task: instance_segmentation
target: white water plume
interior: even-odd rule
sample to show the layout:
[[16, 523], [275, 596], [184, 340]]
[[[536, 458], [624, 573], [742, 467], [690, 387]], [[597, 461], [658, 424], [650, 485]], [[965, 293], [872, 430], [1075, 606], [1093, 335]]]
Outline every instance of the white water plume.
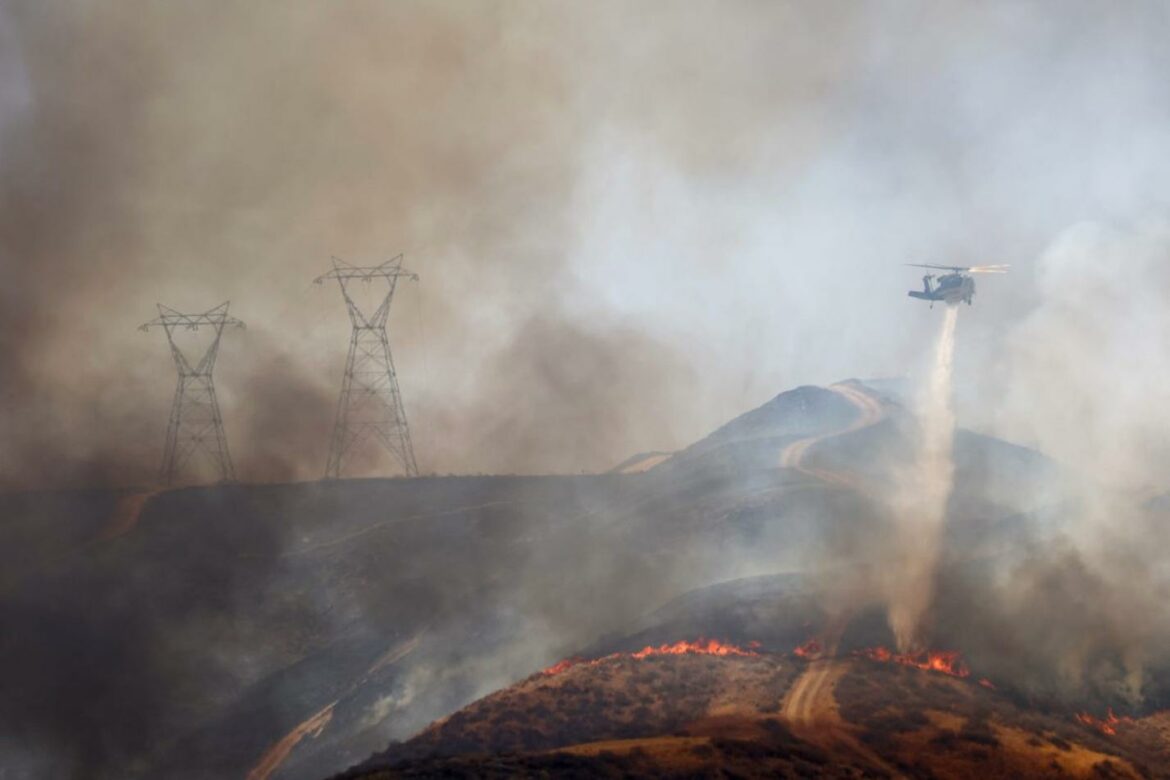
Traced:
[[953, 486], [953, 445], [955, 421], [952, 400], [952, 382], [955, 335], [958, 306], [947, 306], [937, 341], [932, 368], [918, 399], [918, 425], [913, 458], [895, 482], [891, 505], [895, 528], [895, 552], [887, 589], [889, 622], [901, 652], [919, 649], [921, 619], [931, 601], [946, 508]]

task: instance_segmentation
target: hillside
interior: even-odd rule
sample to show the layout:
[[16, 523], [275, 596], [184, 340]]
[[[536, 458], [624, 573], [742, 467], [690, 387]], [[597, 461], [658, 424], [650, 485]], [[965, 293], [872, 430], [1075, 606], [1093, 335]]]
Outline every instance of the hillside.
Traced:
[[[821, 637], [826, 627], [809, 608], [807, 589], [792, 577], [767, 577], [704, 588], [648, 616], [639, 631], [547, 668], [471, 704], [338, 777], [346, 780], [427, 776], [541, 776], [547, 772], [606, 777], [698, 777], [903, 776], [959, 778], [1008, 777], [1170, 777], [1170, 731], [1166, 712], [1131, 717], [1038, 703], [1008, 679], [992, 682], [980, 668], [949, 652], [908, 660], [886, 654], [879, 643], [889, 637], [883, 625], [862, 614], [845, 626], [834, 657], [813, 642], [791, 643], [799, 629]], [[706, 627], [720, 640], [658, 641], [667, 636], [694, 636]], [[766, 641], [742, 639], [759, 631]]]
[[1153, 718], [1123, 723], [1110, 735], [1074, 719], [1022, 709], [1005, 696], [969, 680], [861, 659], [835, 661], [832, 689], [823, 696], [814, 720], [793, 720], [784, 708], [795, 681], [817, 664], [788, 654], [763, 653], [750, 657], [685, 656], [620, 657], [595, 665], [580, 665], [556, 674], [539, 674], [477, 702], [343, 776], [349, 780], [425, 776], [540, 776], [546, 772], [576, 772], [578, 776], [801, 777], [909, 776], [959, 778], [1010, 777], [1167, 777], [1170, 745], [1160, 733], [1163, 721]]
[[[897, 458], [906, 420], [897, 403], [858, 384], [791, 390], [641, 473], [562, 477], [443, 477], [149, 491], [21, 494], [1, 496], [5, 625], [22, 626], [0, 641], [3, 730], [24, 745], [13, 759], [32, 773], [188, 777], [314, 778], [328, 775], [421, 731], [427, 724], [563, 658], [620, 641], [643, 642], [637, 626], [663, 604], [676, 611], [674, 625], [654, 641], [672, 641], [721, 628], [702, 619], [703, 604], [687, 602], [713, 583], [778, 572], [850, 571], [859, 548], [882, 535], [883, 518], [856, 485], [881, 481], [888, 463]], [[957, 445], [959, 489], [954, 502], [953, 542], [963, 551], [962, 574], [1021, 553], [1044, 539], [1043, 511], [1022, 500], [1052, 472], [1040, 455], [972, 434], [962, 434]], [[818, 579], [783, 597], [808, 613], [801, 621], [741, 637], [790, 648], [822, 617], [808, 593], [827, 584]], [[967, 641], [972, 660], [996, 652]], [[854, 485], [825, 479], [829, 473], [851, 475]]]

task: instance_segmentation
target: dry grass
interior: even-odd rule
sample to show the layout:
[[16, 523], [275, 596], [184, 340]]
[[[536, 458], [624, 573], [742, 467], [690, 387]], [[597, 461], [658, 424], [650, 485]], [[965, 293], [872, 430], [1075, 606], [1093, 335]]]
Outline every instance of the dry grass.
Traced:
[[439, 754], [544, 751], [588, 741], [633, 739], [673, 733], [690, 723], [712, 715], [758, 714], [775, 711], [797, 668], [778, 656], [732, 657], [687, 655], [638, 659], [623, 657], [608, 659], [598, 664], [573, 667], [556, 675], [538, 674], [478, 701], [434, 725], [396, 750], [395, 758]]
[[1069, 777], [1103, 777], [1134, 778], [1166, 775], [1165, 767], [1140, 761], [1124, 738], [1110, 739], [1075, 723], [1069, 715], [1048, 715], [1020, 709], [1007, 698], [966, 681], [926, 672], [859, 661], [839, 685], [842, 716], [862, 729], [861, 739], [901, 771], [948, 778]]
[[1046, 714], [1020, 708], [1005, 696], [968, 681], [928, 672], [854, 659], [831, 662], [834, 685], [822, 686], [807, 710], [833, 716], [791, 721], [782, 714], [780, 703], [791, 701], [799, 674], [814, 667], [786, 657], [767, 655], [752, 658], [695, 656], [654, 657], [639, 661], [626, 657], [575, 667], [555, 676], [537, 675], [477, 702], [387, 754], [379, 774], [353, 774], [362, 777], [539, 777], [866, 777], [1003, 778], [1015, 777], [1146, 778], [1170, 777], [1167, 755], [1170, 715], [1147, 718], [1109, 738], [1076, 722], [1069, 713]]

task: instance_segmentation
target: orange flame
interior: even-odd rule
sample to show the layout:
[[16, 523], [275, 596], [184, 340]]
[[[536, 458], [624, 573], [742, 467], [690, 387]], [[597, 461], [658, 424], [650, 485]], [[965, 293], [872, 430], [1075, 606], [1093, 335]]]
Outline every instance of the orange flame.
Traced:
[[543, 670], [542, 674], [549, 676], [556, 675], [576, 666], [583, 665], [596, 665], [623, 657], [628, 657], [640, 660], [651, 656], [695, 654], [699, 655], [756, 657], [760, 654], [753, 649], [761, 646], [758, 642], [751, 642], [748, 649], [710, 639], [700, 638], [693, 642], [684, 640], [669, 644], [664, 644], [657, 647], [647, 646], [638, 651], [630, 653], [615, 653], [595, 659], [585, 659], [576, 657], [563, 660]]
[[563, 660], [543, 670], [542, 673], [546, 675], [555, 675], [565, 671], [579, 664], [587, 662], [583, 659], [575, 657]]
[[700, 639], [696, 642], [680, 641], [670, 645], [665, 644], [656, 648], [647, 646], [631, 655], [635, 658], [642, 659], [652, 655], [666, 655], [699, 654], [722, 656], [757, 656], [758, 653], [714, 640]]
[[1131, 718], [1123, 716], [1119, 717], [1114, 714], [1113, 709], [1109, 707], [1106, 717], [1102, 719], [1097, 718], [1087, 713], [1082, 712], [1076, 715], [1076, 719], [1085, 725], [1095, 729], [1106, 735], [1115, 736], [1117, 732], [1115, 727], [1121, 724], [1131, 724], [1135, 721]]
[[929, 671], [933, 671], [964, 679], [970, 675], [970, 671], [957, 651], [925, 651], [907, 654], [897, 654], [884, 647], [875, 647], [856, 651], [855, 654], [882, 663], [894, 663]]
[[794, 649], [794, 653], [799, 657], [811, 660], [821, 657], [822, 651], [822, 647], [817, 639], [813, 638], [808, 640], [803, 644]]

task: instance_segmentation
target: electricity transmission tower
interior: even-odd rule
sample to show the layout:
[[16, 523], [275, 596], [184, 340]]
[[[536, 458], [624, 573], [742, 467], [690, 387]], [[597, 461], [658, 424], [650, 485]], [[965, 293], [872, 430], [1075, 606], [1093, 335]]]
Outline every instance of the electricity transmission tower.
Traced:
[[[372, 437], [401, 462], [407, 476], [417, 476], [418, 469], [386, 331], [387, 318], [398, 280], [403, 277], [417, 281], [419, 276], [402, 268], [402, 254], [380, 265], [371, 267], [355, 267], [333, 258], [333, 269], [314, 280], [319, 285], [327, 279], [336, 279], [346, 304], [352, 326], [352, 333], [325, 473], [326, 478], [339, 478], [350, 454], [361, 441]], [[351, 295], [350, 284], [356, 280], [367, 284], [383, 279], [387, 285], [385, 294], [376, 310], [368, 317]]]
[[[147, 331], [153, 327], [160, 327], [165, 331], [178, 374], [178, 380], [169, 420], [159, 479], [166, 485], [172, 485], [176, 473], [197, 451], [207, 455], [218, 469], [222, 481], [234, 481], [235, 473], [228, 449], [212, 377], [213, 370], [222, 334], [226, 327], [244, 327], [244, 323], [228, 315], [229, 301], [201, 314], [185, 314], [158, 304], [159, 317], [140, 326], [140, 330]], [[202, 327], [212, 329], [212, 337], [199, 360], [193, 364], [176, 342], [176, 330], [196, 331]]]

